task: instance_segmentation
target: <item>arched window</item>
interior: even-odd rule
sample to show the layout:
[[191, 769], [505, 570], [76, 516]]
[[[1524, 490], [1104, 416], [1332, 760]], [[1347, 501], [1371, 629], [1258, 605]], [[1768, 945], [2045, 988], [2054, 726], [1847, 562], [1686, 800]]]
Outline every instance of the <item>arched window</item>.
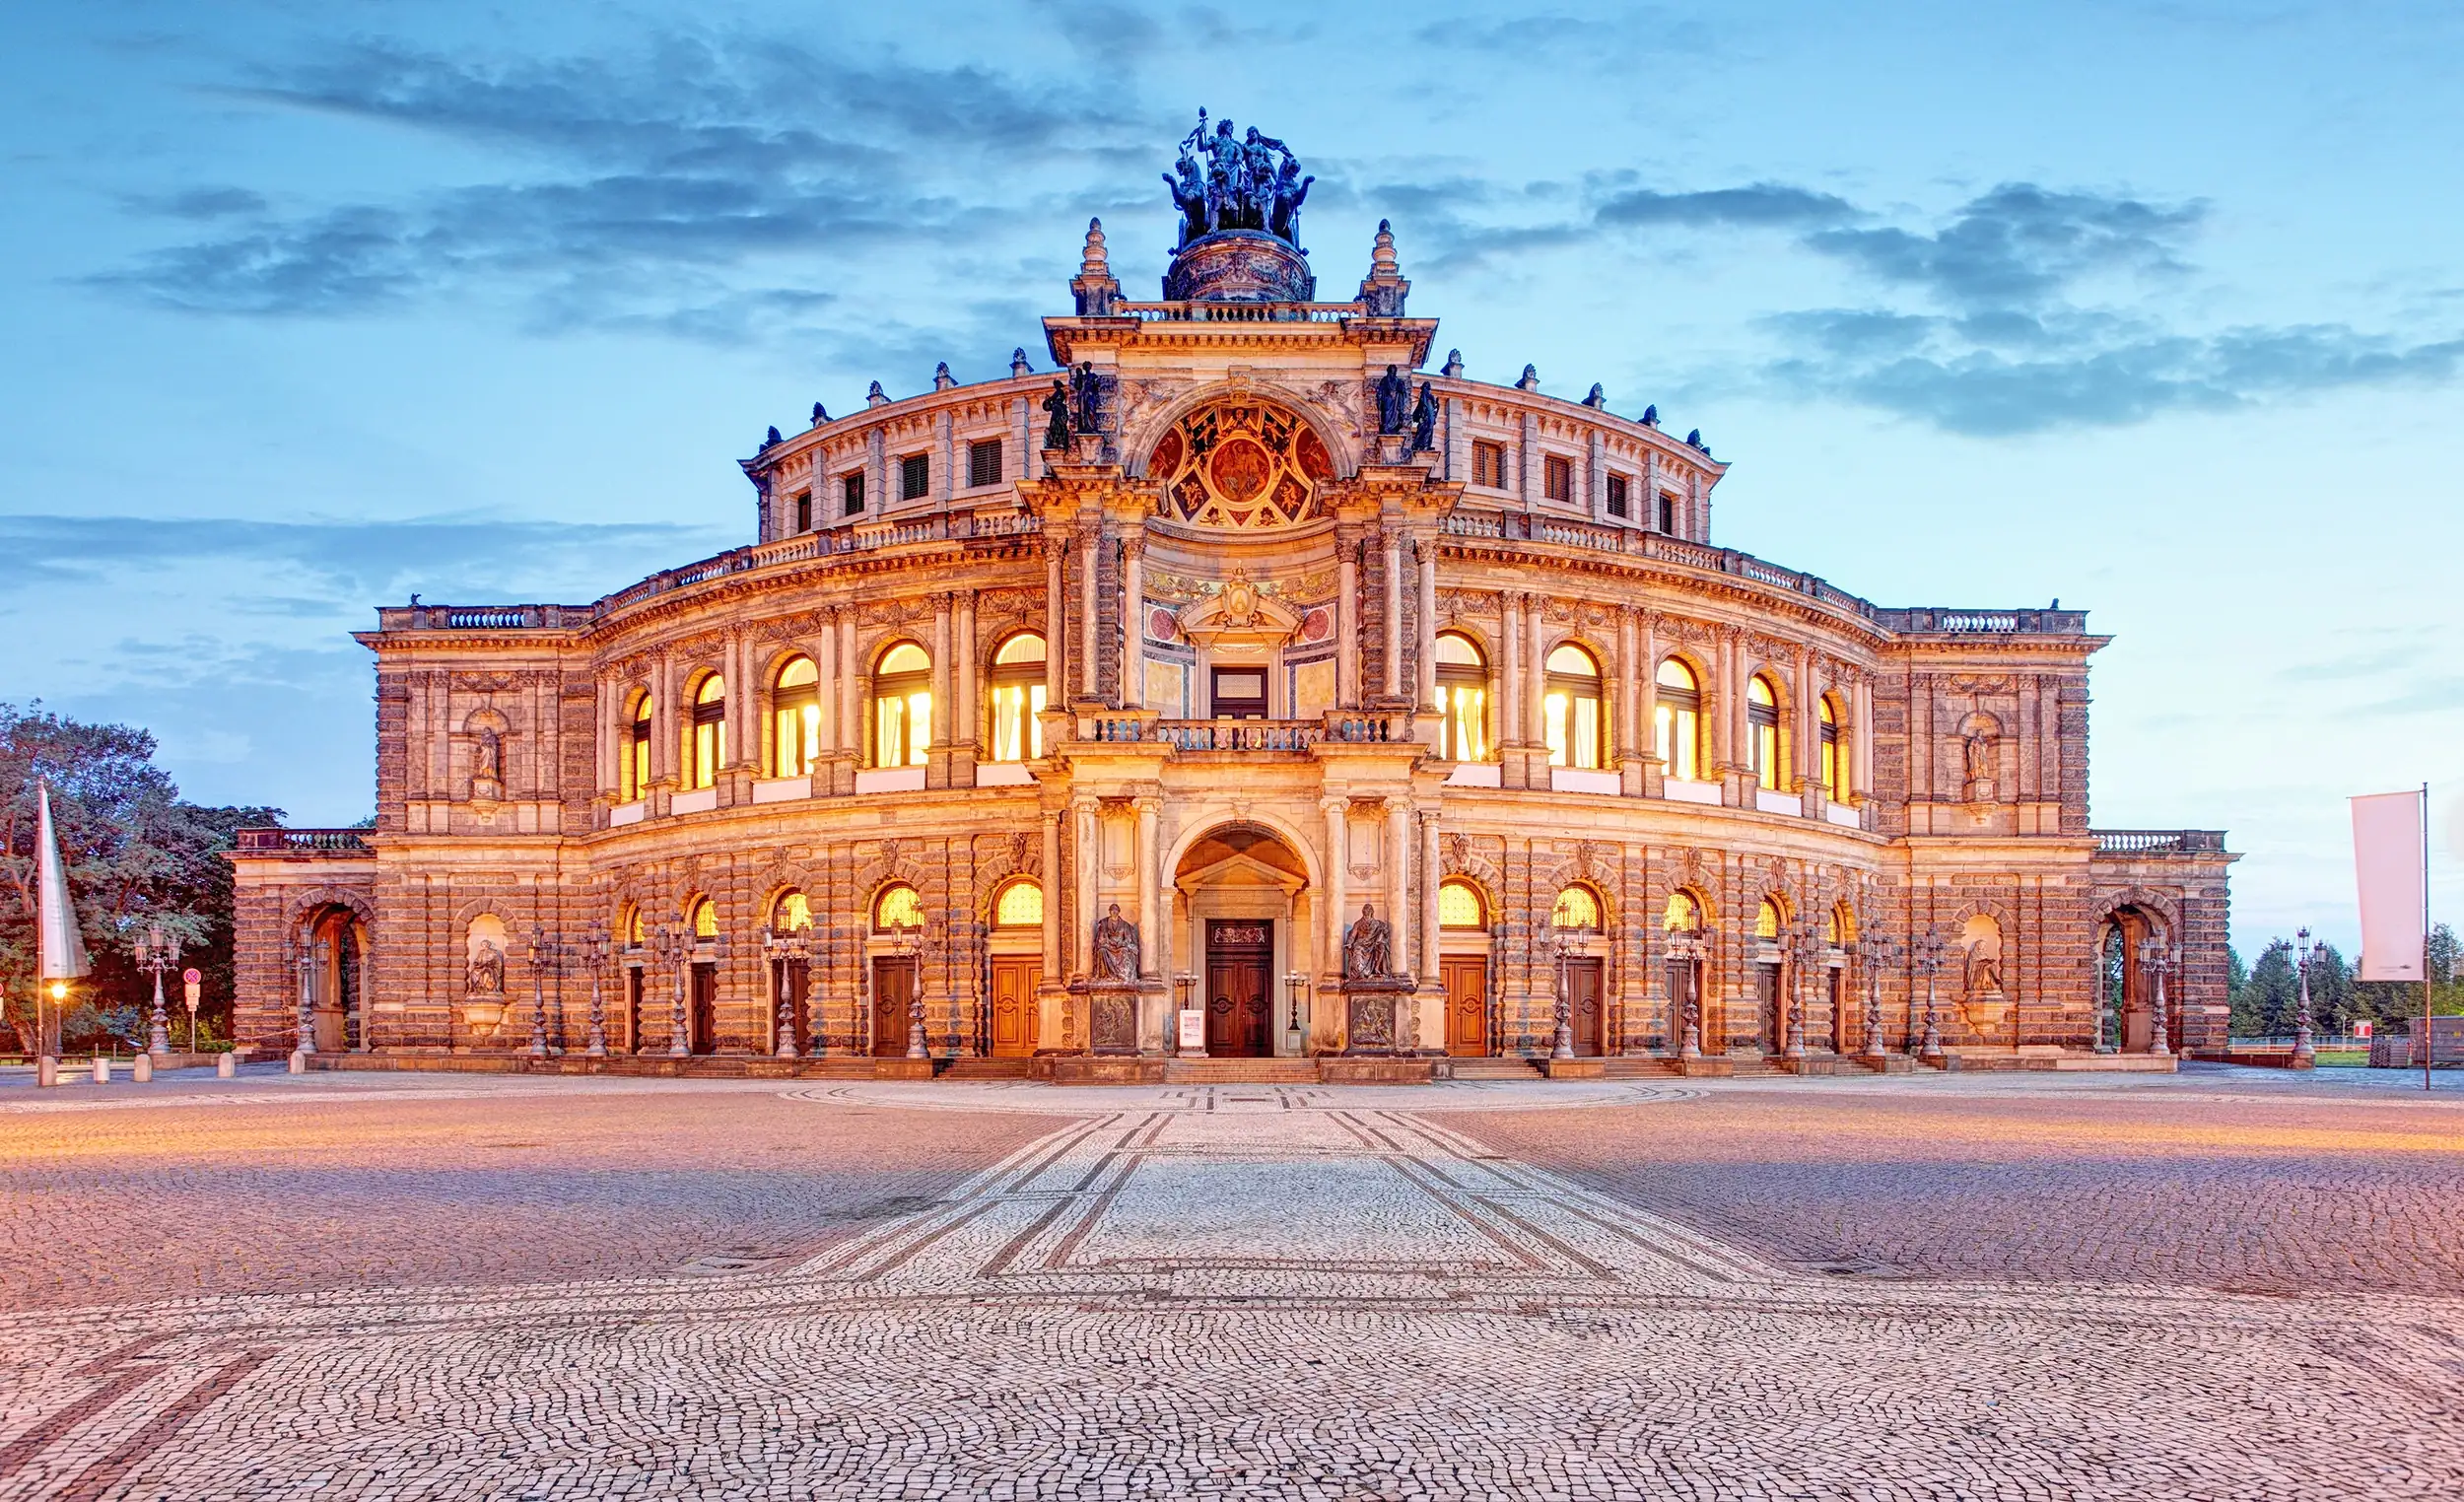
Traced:
[[635, 696], [620, 763], [620, 801], [628, 803], [639, 801], [645, 796], [650, 778], [651, 753], [653, 733], [652, 698], [647, 691]]
[[1844, 903], [1835, 906], [1825, 915], [1824, 929], [1824, 943], [1831, 948], [1843, 948], [1856, 940], [1856, 925], [1854, 914]]
[[1700, 781], [1703, 766], [1701, 697], [1697, 676], [1686, 662], [1673, 656], [1661, 662], [1656, 671], [1656, 748], [1665, 776], [1687, 781]]
[[1780, 907], [1774, 899], [1766, 898], [1760, 902], [1755, 922], [1755, 937], [1759, 940], [1775, 943], [1780, 936], [1783, 919]]
[[880, 769], [922, 765], [926, 763], [931, 715], [930, 658], [919, 645], [904, 641], [889, 649], [879, 659], [873, 681], [874, 765]]
[[1460, 761], [1482, 761], [1488, 759], [1487, 726], [1488, 670], [1484, 656], [1471, 637], [1448, 631], [1436, 637], [1437, 705], [1440, 716], [1440, 757]]
[[1042, 635], [1024, 631], [1005, 640], [995, 651], [989, 680], [990, 759], [996, 762], [1019, 762], [1042, 757], [1040, 716], [1047, 706], [1047, 645]]
[[1755, 674], [1747, 684], [1747, 708], [1749, 768], [1761, 787], [1777, 791], [1782, 785], [1778, 706], [1776, 689], [1765, 675]]
[[1023, 878], [1010, 882], [999, 891], [994, 906], [994, 925], [999, 928], [1023, 928], [1040, 927], [1044, 918], [1044, 896], [1040, 885], [1033, 880]]
[[1820, 779], [1826, 797], [1835, 802], [1846, 802], [1850, 796], [1847, 756], [1839, 738], [1839, 714], [1833, 697], [1825, 694], [1818, 703]]
[[647, 942], [647, 926], [644, 913], [638, 904], [628, 904], [621, 913], [617, 926], [620, 948], [642, 948]]
[[717, 771], [727, 758], [727, 729], [725, 719], [725, 682], [720, 675], [714, 673], [703, 678], [694, 694], [691, 717], [685, 731], [683, 786], [688, 789], [708, 788], [715, 785]]
[[1473, 883], [1458, 878], [1442, 881], [1439, 892], [1439, 920], [1441, 929], [1484, 931], [1488, 926], [1484, 900], [1479, 890]]
[[1673, 932], [1698, 932], [1702, 926], [1702, 911], [1699, 903], [1691, 893], [1679, 889], [1670, 895], [1664, 914], [1664, 929]]
[[1569, 643], [1556, 648], [1547, 655], [1542, 707], [1544, 733], [1550, 766], [1597, 769], [1605, 763], [1605, 717], [1602, 712], [1600, 669], [1589, 651]]
[[789, 657], [776, 676], [773, 699], [774, 724], [772, 776], [778, 778], [810, 777], [822, 751], [820, 740], [821, 711], [817, 688], [817, 668], [811, 659], [800, 654]]
[[717, 938], [719, 930], [718, 916], [715, 905], [710, 898], [696, 899], [689, 911], [689, 925], [693, 936], [697, 942]]
[[1602, 925], [1602, 912], [1598, 895], [1589, 887], [1580, 883], [1563, 888], [1557, 896], [1551, 915], [1551, 926], [1559, 929], [1598, 930]]
[[790, 889], [778, 897], [773, 906], [771, 926], [776, 933], [789, 933], [810, 929], [812, 922], [809, 900], [800, 890]]
[[918, 928], [923, 925], [924, 918], [919, 895], [911, 885], [899, 881], [883, 888], [874, 901], [872, 913], [872, 925], [875, 931], [891, 931]]

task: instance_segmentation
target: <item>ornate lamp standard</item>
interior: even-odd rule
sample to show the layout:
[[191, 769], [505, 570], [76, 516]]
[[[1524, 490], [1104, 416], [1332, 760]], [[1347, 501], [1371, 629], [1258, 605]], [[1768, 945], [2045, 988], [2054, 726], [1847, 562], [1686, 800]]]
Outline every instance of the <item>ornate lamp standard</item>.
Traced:
[[590, 982], [590, 1005], [587, 1036], [583, 1053], [587, 1058], [605, 1058], [609, 1053], [604, 1025], [605, 1019], [601, 986], [603, 973], [613, 950], [612, 935], [602, 927], [585, 932], [579, 942], [580, 961], [588, 973]]
[[168, 1056], [171, 1049], [163, 985], [163, 974], [176, 965], [178, 950], [177, 938], [170, 936], [159, 922], [151, 922], [135, 946], [135, 962], [138, 968], [151, 973], [154, 985], [148, 1052], [159, 1057]]
[[777, 1006], [774, 1024], [774, 1057], [790, 1058], [801, 1057], [794, 1025], [793, 999], [788, 983], [788, 967], [808, 962], [810, 951], [810, 928], [791, 929], [783, 933], [765, 925], [760, 931], [763, 951], [777, 979]]
[[329, 944], [321, 939], [312, 941], [303, 938], [298, 954], [299, 986], [296, 1052], [305, 1057], [312, 1057], [317, 1053], [314, 1037], [313, 993], [315, 976], [331, 950]]
[[1790, 924], [1785, 935], [1790, 961], [1787, 991], [1787, 1025], [1783, 1056], [1803, 1059], [1809, 1053], [1805, 1035], [1806, 989], [1820, 960], [1823, 946], [1823, 933], [1810, 915], [1801, 915]]
[[562, 1053], [563, 1019], [560, 1008], [554, 1043], [550, 1038], [546, 1000], [546, 978], [552, 972], [558, 977], [561, 995], [561, 979], [568, 963], [566, 945], [542, 924], [534, 923], [530, 939], [530, 956], [534, 987], [534, 1002], [529, 1053], [533, 1057], [543, 1058]]
[[1883, 970], [1902, 963], [1904, 947], [1882, 930], [1877, 929], [1858, 937], [1854, 951], [1866, 982], [1867, 997], [1861, 1053], [1869, 1059], [1881, 1059], [1884, 1054], [1880, 993], [1880, 984]]
[[1575, 1057], [1573, 1048], [1568, 978], [1569, 961], [1582, 942], [1576, 930], [1563, 926], [1552, 928], [1552, 951], [1555, 968], [1554, 1034], [1549, 1058], [1557, 1059], [1569, 1059]]
[[2154, 982], [2152, 1042], [2149, 1052], [2153, 1056], [2167, 1057], [2171, 1055], [2165, 985], [2165, 976], [2172, 963], [2164, 941], [2151, 935], [2140, 942], [2139, 956], [2143, 969], [2149, 973]]
[[670, 1036], [666, 1052], [670, 1057], [683, 1058], [689, 1054], [686, 1032], [685, 973], [691, 946], [680, 931], [669, 924], [661, 923], [650, 937], [649, 949], [654, 965], [673, 968], [673, 984], [671, 993]]
[[1306, 1016], [1309, 994], [1309, 980], [1301, 971], [1290, 971], [1286, 977], [1288, 1030], [1294, 1055], [1300, 1055], [1306, 1048], [1308, 1023]]
[[[1180, 1054], [1183, 1048], [1180, 1031], [1183, 1019], [1190, 1014], [1192, 998], [1198, 979], [1195, 973], [1184, 971], [1173, 976], [1176, 1003], [1170, 1053]], [[1202, 1025], [1198, 1032], [1198, 1044], [1186, 1057], [1206, 1058]]]
[[924, 947], [920, 929], [912, 925], [903, 925], [895, 930], [898, 954], [910, 961], [913, 978], [908, 1008], [909, 1036], [905, 1057], [911, 1060], [930, 1058], [924, 998]]
[[1701, 934], [1693, 929], [1670, 930], [1666, 943], [1667, 956], [1683, 967], [1684, 981], [1679, 1005], [1680, 1058], [1699, 1058], [1702, 1055], [1699, 995], [1701, 967], [1706, 957], [1706, 947]]
[[2308, 981], [2314, 948], [2309, 931], [2304, 924], [2297, 931], [2295, 948], [2298, 982], [2296, 1019], [2293, 1055], [2296, 1065], [2314, 1063], [2315, 1056], [2312, 1034], [2312, 1011]]
[[1913, 947], [1912, 964], [1925, 980], [1925, 1001], [1922, 1037], [1917, 1057], [1930, 1060], [1938, 1060], [1945, 1057], [1940, 1035], [1935, 983], [1935, 978], [1945, 962], [1946, 945], [1938, 933], [1929, 928], [1917, 938]]

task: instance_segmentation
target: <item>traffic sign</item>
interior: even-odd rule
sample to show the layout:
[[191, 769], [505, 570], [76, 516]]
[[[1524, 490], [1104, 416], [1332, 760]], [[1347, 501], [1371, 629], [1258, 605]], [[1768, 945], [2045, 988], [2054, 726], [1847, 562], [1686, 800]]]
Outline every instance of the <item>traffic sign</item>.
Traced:
[[202, 979], [201, 971], [195, 968], [188, 968], [183, 972], [182, 979], [185, 984], [192, 987], [199, 985]]

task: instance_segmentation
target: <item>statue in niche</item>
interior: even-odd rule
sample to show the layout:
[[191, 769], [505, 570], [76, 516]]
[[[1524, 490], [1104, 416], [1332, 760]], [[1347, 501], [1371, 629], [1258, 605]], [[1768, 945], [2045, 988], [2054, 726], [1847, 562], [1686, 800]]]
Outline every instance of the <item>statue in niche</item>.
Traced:
[[482, 939], [466, 966], [466, 994], [476, 997], [501, 996], [504, 992], [504, 956], [492, 940]]
[[1410, 396], [1409, 380], [1401, 375], [1397, 365], [1389, 364], [1384, 375], [1376, 386], [1380, 434], [1387, 435], [1403, 433], [1406, 420], [1406, 405]]
[[1346, 979], [1386, 979], [1392, 975], [1392, 931], [1390, 923], [1376, 917], [1374, 903], [1363, 901], [1360, 918], [1346, 927], [1343, 938], [1343, 973]]
[[1964, 990], [1969, 995], [1999, 995], [2004, 990], [1999, 935], [1981, 939], [1970, 947], [1967, 957]]
[[480, 732], [478, 737], [474, 769], [474, 781], [478, 783], [496, 784], [502, 782], [502, 743], [500, 734], [491, 728]]
[[1069, 446], [1070, 437], [1069, 398], [1062, 381], [1057, 378], [1052, 382], [1052, 389], [1040, 406], [1049, 415], [1043, 445], [1047, 451], [1064, 450]]
[[1112, 903], [1104, 918], [1098, 920], [1092, 928], [1096, 980], [1112, 982], [1130, 982], [1136, 979], [1140, 964], [1140, 938], [1136, 925], [1122, 918], [1119, 903]]
[[1420, 384], [1417, 399], [1412, 412], [1412, 435], [1411, 451], [1417, 453], [1435, 451], [1435, 430], [1438, 414], [1431, 383], [1424, 379]]
[[1073, 413], [1071, 426], [1074, 432], [1082, 437], [1100, 432], [1102, 381], [1091, 362], [1081, 362], [1071, 374], [1070, 383]]
[[1992, 781], [1994, 773], [1994, 752], [1993, 737], [1989, 734], [1979, 731], [1965, 736], [1963, 745], [1966, 778], [1972, 784]]

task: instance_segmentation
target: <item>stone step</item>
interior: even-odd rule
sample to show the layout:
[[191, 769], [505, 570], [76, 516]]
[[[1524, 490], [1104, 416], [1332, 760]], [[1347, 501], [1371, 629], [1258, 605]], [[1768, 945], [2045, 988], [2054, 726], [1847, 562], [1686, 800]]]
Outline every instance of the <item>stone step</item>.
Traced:
[[1164, 1061], [1164, 1080], [1172, 1084], [1262, 1084], [1314, 1085], [1320, 1081], [1316, 1060], [1305, 1058], [1174, 1058]]
[[952, 1080], [1028, 1079], [1032, 1072], [1032, 1059], [1012, 1058], [965, 1058], [951, 1060], [939, 1077]]
[[1450, 1060], [1452, 1077], [1465, 1080], [1525, 1080], [1542, 1078], [1544, 1073], [1542, 1064], [1538, 1061], [1519, 1058], [1457, 1058]]

